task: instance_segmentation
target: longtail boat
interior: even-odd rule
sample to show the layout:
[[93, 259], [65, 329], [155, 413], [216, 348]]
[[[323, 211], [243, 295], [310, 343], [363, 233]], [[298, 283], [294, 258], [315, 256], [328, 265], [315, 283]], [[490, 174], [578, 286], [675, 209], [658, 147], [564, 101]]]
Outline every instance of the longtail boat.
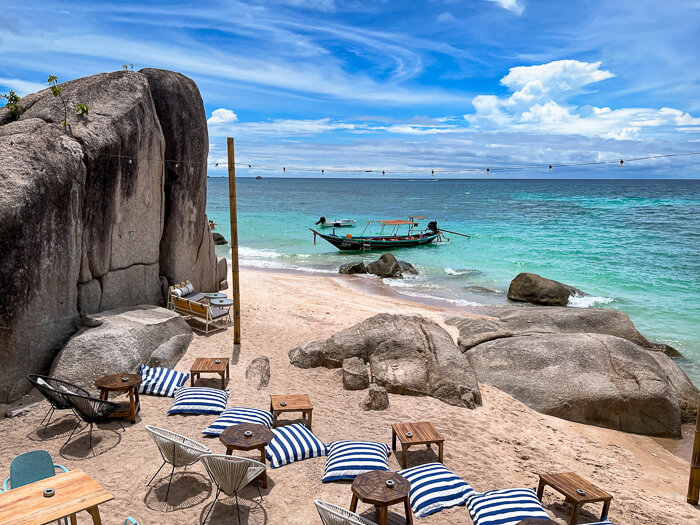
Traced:
[[[351, 234], [339, 235], [334, 232], [330, 234], [321, 233], [311, 228], [310, 229], [314, 234], [314, 245], [318, 236], [322, 238], [340, 250], [349, 251], [367, 251], [379, 249], [386, 250], [423, 245], [446, 239], [438, 228], [436, 221], [431, 221], [425, 231], [418, 231], [419, 224], [417, 220], [426, 218], [419, 216], [412, 216], [405, 220], [384, 220], [368, 222], [361, 235], [355, 237]], [[367, 229], [376, 224], [381, 224], [381, 232], [376, 235], [365, 235]], [[402, 234], [399, 230], [404, 226], [408, 227], [407, 233]]]

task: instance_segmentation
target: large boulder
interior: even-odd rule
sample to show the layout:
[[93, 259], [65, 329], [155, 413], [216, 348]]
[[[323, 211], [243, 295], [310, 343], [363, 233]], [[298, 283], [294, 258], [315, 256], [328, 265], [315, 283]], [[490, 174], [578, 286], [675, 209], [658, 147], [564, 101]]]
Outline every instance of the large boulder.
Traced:
[[383, 278], [401, 278], [403, 277], [400, 264], [392, 253], [385, 253], [376, 261], [374, 261], [366, 265], [367, 273], [373, 274]]
[[459, 329], [458, 343], [463, 351], [489, 340], [514, 336], [541, 333], [592, 333], [612, 335], [628, 340], [646, 349], [654, 351], [663, 351], [674, 357], [680, 354], [667, 345], [648, 341], [636, 328], [627, 314], [621, 311], [598, 308], [575, 308], [534, 306], [525, 308], [521, 307], [499, 307], [486, 310], [487, 316], [454, 316], [447, 318], [446, 323], [455, 326]]
[[468, 350], [466, 354], [480, 381], [494, 386], [518, 399], [537, 411], [569, 420], [629, 432], [658, 436], [681, 437], [682, 398], [692, 387], [686, 378], [681, 378], [682, 386], [669, 380], [667, 370], [676, 364], [660, 352], [650, 352], [627, 340], [609, 335], [593, 334], [531, 334], [487, 341]]
[[304, 344], [289, 351], [289, 357], [292, 364], [302, 368], [325, 366], [329, 368], [341, 367], [345, 359], [357, 357], [370, 364], [370, 372], [375, 383], [386, 388], [391, 393], [431, 396], [450, 404], [472, 408], [481, 404], [481, 396], [475, 374], [467, 361], [446, 331], [434, 322], [419, 316], [410, 316], [379, 314], [326, 339]]
[[363, 261], [358, 261], [360, 262], [355, 262], [343, 264], [339, 268], [339, 274], [352, 274], [367, 273], [367, 269]]
[[398, 261], [400, 267], [403, 274], [416, 275], [420, 274], [419, 273], [418, 271], [412, 264], [405, 261]]
[[218, 291], [220, 279], [212, 269], [217, 264], [215, 251], [206, 213], [206, 168], [209, 146], [207, 122], [203, 101], [196, 84], [189, 78], [179, 73], [165, 70], [147, 68], [139, 71], [146, 78], [165, 141], [165, 176], [163, 202], [164, 224], [160, 245], [160, 272], [172, 283], [190, 280], [197, 291]]
[[[12, 401], [24, 393], [29, 385], [14, 379], [33, 372], [46, 373], [54, 356], [80, 325], [80, 317], [118, 307], [140, 304], [163, 304], [161, 280], [164, 270], [182, 280], [200, 280], [197, 287], [214, 291], [219, 285], [211, 237], [204, 212], [206, 203], [206, 162], [208, 145], [205, 116], [196, 86], [180, 74], [150, 70], [144, 73], [128, 71], [101, 74], [64, 83], [62, 94], [68, 106], [67, 130], [63, 130], [64, 111], [62, 103], [47, 89], [23, 98], [19, 104], [25, 109], [18, 121], [12, 121], [8, 110], [0, 108], [0, 277], [4, 287], [0, 300], [0, 326], [4, 327], [0, 343], [0, 403]], [[79, 118], [73, 110], [78, 103], [90, 105], [89, 116]]]
[[366, 411], [373, 410], [386, 410], [389, 406], [389, 397], [386, 389], [375, 384], [370, 384], [367, 395], [361, 403], [361, 407]]
[[140, 305], [135, 307], [125, 307], [99, 313], [91, 316], [98, 326], [84, 328], [71, 337], [54, 361], [51, 370], [51, 375], [94, 390], [94, 381], [103, 375], [129, 372], [136, 373], [141, 364], [173, 368], [185, 352], [192, 339], [192, 330], [181, 316], [170, 310], [150, 305]]
[[245, 374], [246, 379], [259, 390], [264, 387], [268, 386], [270, 378], [270, 364], [268, 356], [261, 356], [252, 360], [250, 364], [246, 367]]
[[585, 295], [583, 292], [571, 286], [530, 273], [520, 273], [512, 280], [507, 295], [508, 299], [515, 301], [528, 302], [544, 305], [557, 306], [567, 306], [571, 295]]
[[228, 244], [228, 242], [225, 238], [224, 236], [217, 232], [211, 232], [211, 234], [213, 241], [215, 245], [224, 245]]
[[343, 388], [346, 390], [362, 390], [369, 387], [369, 379], [367, 369], [363, 360], [358, 357], [354, 357], [343, 360], [342, 367], [343, 375], [342, 379], [343, 383]]

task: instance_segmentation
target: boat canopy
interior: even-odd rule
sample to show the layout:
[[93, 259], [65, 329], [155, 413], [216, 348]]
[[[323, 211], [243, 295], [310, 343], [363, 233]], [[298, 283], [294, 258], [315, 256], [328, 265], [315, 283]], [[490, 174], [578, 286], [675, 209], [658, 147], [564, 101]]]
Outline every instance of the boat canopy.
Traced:
[[380, 223], [388, 225], [415, 225], [415, 221], [405, 220], [379, 220], [375, 221], [371, 221], [373, 222]]

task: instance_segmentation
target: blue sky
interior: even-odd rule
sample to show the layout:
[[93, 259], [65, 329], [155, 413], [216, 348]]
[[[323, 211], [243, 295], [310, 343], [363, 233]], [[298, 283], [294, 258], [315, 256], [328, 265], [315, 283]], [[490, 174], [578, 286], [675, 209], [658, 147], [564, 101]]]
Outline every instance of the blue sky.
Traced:
[[[493, 176], [553, 176], [540, 169], [498, 173], [498, 166], [562, 164], [700, 151], [700, 0], [666, 1], [430, 0], [426, 1], [294, 0], [259, 2], [130, 2], [9, 0], [0, 14], [0, 92], [12, 89], [24, 94], [43, 88], [49, 73], [65, 80], [120, 68], [123, 63], [177, 70], [193, 78], [200, 87], [210, 123], [210, 175], [225, 175], [225, 168], [214, 163], [225, 160], [225, 136], [235, 136], [238, 161], [271, 170], [238, 170], [240, 174], [276, 175], [284, 165], [288, 174], [318, 175], [322, 167], [331, 175], [334, 168], [368, 169], [394, 176], [428, 175], [432, 169], [446, 176], [484, 176], [488, 166]], [[629, 164], [624, 168], [559, 169], [552, 175], [700, 177], [700, 155]]]

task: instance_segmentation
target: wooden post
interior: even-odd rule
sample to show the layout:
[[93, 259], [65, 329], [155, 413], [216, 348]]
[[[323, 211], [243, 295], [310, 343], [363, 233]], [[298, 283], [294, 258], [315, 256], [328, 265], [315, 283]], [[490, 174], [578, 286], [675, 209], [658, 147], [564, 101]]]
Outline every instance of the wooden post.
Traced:
[[240, 344], [241, 340], [240, 317], [240, 297], [239, 274], [238, 249], [237, 213], [236, 198], [235, 165], [234, 143], [234, 139], [230, 137], [227, 138], [228, 160], [229, 195], [230, 205], [230, 243], [232, 251], [232, 290], [233, 300], [234, 344]]
[[687, 502], [693, 505], [697, 505], [699, 501], [700, 491], [700, 402], [697, 419], [693, 451], [691, 462], [690, 476], [688, 490]]

